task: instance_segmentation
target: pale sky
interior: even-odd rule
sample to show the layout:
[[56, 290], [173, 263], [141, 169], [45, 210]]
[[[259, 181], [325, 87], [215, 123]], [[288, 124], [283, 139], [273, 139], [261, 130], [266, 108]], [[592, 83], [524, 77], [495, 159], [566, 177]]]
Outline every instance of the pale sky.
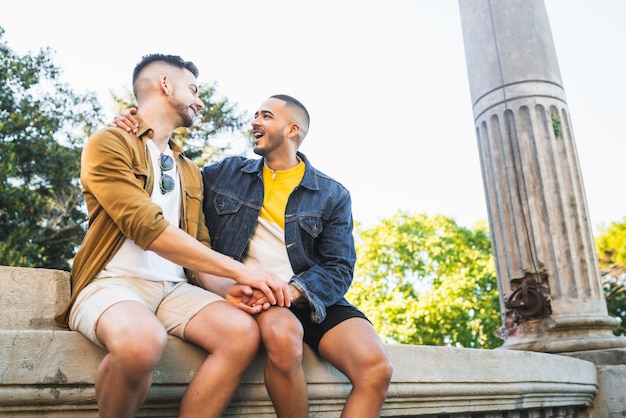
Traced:
[[[132, 70], [142, 55], [158, 52], [176, 54], [195, 62], [200, 70], [200, 83], [217, 83], [217, 95], [228, 98], [251, 115], [268, 96], [279, 93], [290, 94], [305, 103], [312, 117], [311, 129], [301, 149], [316, 167], [337, 179], [352, 191], [354, 219], [370, 226], [402, 209], [415, 213], [443, 214], [468, 227], [487, 216], [469, 90], [457, 0], [324, 0], [316, 1], [272, 0], [260, 1], [240, 0], [136, 1], [2, 0], [0, 26], [5, 29], [4, 40], [16, 53], [25, 54], [48, 46], [54, 51], [53, 62], [64, 71], [62, 79], [77, 92], [96, 91], [109, 119], [114, 117], [110, 91], [119, 93], [130, 86]], [[545, 0], [573, 126], [592, 225], [623, 220], [626, 216], [624, 102], [626, 95], [626, 46], [626, 0]]]

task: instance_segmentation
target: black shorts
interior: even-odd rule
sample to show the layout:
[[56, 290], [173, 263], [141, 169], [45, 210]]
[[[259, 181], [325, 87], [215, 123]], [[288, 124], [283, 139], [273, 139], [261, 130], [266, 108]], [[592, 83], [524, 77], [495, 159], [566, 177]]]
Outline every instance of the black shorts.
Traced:
[[319, 324], [312, 322], [310, 318], [311, 311], [310, 307], [300, 305], [290, 307], [291, 312], [298, 318], [302, 325], [304, 330], [304, 342], [308, 345], [319, 355], [318, 348], [323, 335], [335, 326], [348, 319], [353, 318], [363, 318], [369, 322], [369, 318], [354, 306], [334, 305], [326, 308], [327, 315], [323, 322]]

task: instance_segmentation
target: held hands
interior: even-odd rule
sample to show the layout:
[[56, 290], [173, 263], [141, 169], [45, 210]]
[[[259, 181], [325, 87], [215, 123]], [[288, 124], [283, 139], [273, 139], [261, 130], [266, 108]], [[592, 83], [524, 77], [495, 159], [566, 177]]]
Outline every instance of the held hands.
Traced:
[[236, 283], [229, 287], [225, 295], [225, 299], [232, 304], [249, 314], [254, 315], [268, 309], [272, 306], [266, 296], [262, 292], [257, 289], [253, 289], [246, 285], [241, 285]]
[[[225, 299], [242, 310], [252, 315], [254, 315], [269, 309], [273, 305], [268, 299], [266, 295], [258, 289], [254, 289], [244, 285], [235, 284], [227, 290]], [[289, 286], [291, 301], [305, 301], [298, 289], [292, 286]]]
[[121, 111], [120, 114], [115, 116], [113, 121], [107, 125], [110, 127], [118, 127], [123, 129], [129, 132], [137, 133], [138, 125], [137, 120], [133, 117], [137, 112], [136, 108], [131, 107], [131, 108]]
[[225, 299], [242, 310], [252, 315], [254, 315], [270, 308], [272, 305], [264, 294], [260, 290], [251, 288], [248, 286], [235, 284], [229, 288], [226, 294]]
[[[266, 310], [275, 305], [283, 307], [290, 307], [292, 301], [303, 301], [305, 300], [299, 290], [280, 279], [273, 273], [265, 272], [264, 274], [276, 279], [278, 283], [273, 280], [268, 284], [269, 294], [253, 286], [234, 283], [226, 290], [225, 299], [242, 310], [252, 315], [254, 315]], [[273, 290], [278, 288], [278, 292]]]
[[[278, 277], [275, 273], [250, 270], [250, 271], [246, 276], [245, 280], [237, 280], [239, 283], [248, 285], [253, 289], [259, 291], [267, 298], [267, 302], [271, 305], [277, 305], [283, 307], [290, 307], [292, 299], [290, 287], [288, 283]], [[246, 301], [257, 300], [260, 302], [254, 302], [254, 304], [260, 303], [263, 299], [259, 297], [252, 299]], [[261, 303], [265, 306], [265, 301]]]
[[[252, 295], [245, 294], [247, 295], [241, 299], [241, 303], [243, 303], [250, 307], [262, 306], [262, 310], [268, 310], [272, 305], [267, 298], [262, 292], [257, 289], [252, 289]], [[291, 302], [305, 302], [306, 300], [302, 295], [302, 294], [295, 286], [288, 285]]]

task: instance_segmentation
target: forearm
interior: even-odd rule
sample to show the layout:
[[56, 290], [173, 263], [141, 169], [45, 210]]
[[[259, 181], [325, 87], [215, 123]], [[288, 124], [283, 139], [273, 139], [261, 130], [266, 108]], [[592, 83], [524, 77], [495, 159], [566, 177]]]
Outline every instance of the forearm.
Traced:
[[198, 277], [201, 283], [204, 288], [223, 297], [226, 297], [228, 291], [236, 282], [232, 279], [211, 274], [199, 272]]
[[[337, 267], [331, 268], [325, 268], [319, 265], [314, 265], [305, 272], [299, 275], [292, 277], [290, 281], [290, 286], [295, 287], [303, 297], [313, 303], [328, 306], [333, 305], [343, 298], [350, 286], [352, 281], [351, 271], [346, 265], [342, 268]], [[298, 302], [301, 302], [300, 297]]]
[[244, 279], [249, 269], [243, 264], [232, 259], [211, 249], [195, 239], [182, 230], [170, 224], [146, 249], [149, 250], [170, 261], [192, 270], [223, 277], [229, 277], [239, 282]]
[[[239, 284], [258, 289], [265, 294], [271, 304], [277, 304], [281, 306], [290, 306], [291, 300], [288, 285], [272, 272], [266, 272], [249, 268], [242, 263], [213, 250], [182, 230], [170, 224], [146, 249], [154, 252], [170, 261], [197, 272], [233, 279]], [[216, 286], [223, 290], [227, 283], [223, 282]]]

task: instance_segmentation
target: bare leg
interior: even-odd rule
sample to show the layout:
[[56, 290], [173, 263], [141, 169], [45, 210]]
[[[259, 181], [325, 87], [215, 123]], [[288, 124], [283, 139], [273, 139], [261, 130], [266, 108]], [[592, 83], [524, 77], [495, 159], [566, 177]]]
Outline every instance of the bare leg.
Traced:
[[256, 316], [261, 332], [261, 338], [267, 353], [267, 358], [264, 375], [266, 387], [279, 418], [308, 418], [308, 395], [302, 362], [303, 330], [299, 321], [288, 309], [280, 307], [271, 307], [270, 309], [261, 313]]
[[319, 347], [320, 355], [349, 378], [353, 386], [345, 405], [341, 417], [344, 418], [356, 418], [379, 417], [386, 397], [392, 374], [392, 365], [376, 332], [369, 322], [361, 318], [351, 318], [334, 327], [322, 337]]
[[253, 317], [225, 301], [213, 302], [205, 307], [192, 318], [185, 329], [185, 339], [201, 347], [209, 354], [190, 383], [182, 399], [180, 409], [180, 417], [200, 417], [204, 418], [219, 417], [227, 406], [241, 381], [246, 370], [257, 355], [260, 343], [259, 329]]
[[162, 324], [150, 310], [138, 302], [127, 301], [115, 304], [105, 311], [97, 323], [96, 335], [108, 351], [97, 371], [95, 385], [100, 418], [116, 418], [133, 417], [146, 399], [151, 384], [153, 371], [160, 360], [167, 343], [167, 334]]

